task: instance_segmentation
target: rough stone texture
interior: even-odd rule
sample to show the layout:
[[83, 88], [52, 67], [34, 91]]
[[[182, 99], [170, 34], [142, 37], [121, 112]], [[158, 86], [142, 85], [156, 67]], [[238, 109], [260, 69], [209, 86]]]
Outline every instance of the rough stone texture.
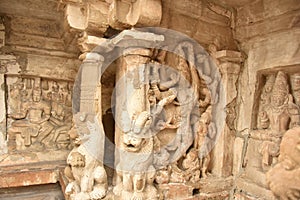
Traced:
[[[28, 79], [73, 82], [82, 60], [87, 59], [81, 90], [81, 102], [74, 106], [84, 112], [94, 112], [97, 108], [99, 123], [106, 112], [111, 115], [110, 109], [114, 109], [110, 101], [122, 101], [125, 96], [112, 99], [112, 95], [116, 81], [127, 71], [119, 66], [125, 64], [118, 60], [105, 72], [99, 84], [97, 75], [85, 76], [91, 74], [87, 66], [96, 58], [88, 54], [95, 46], [105, 42], [107, 38], [132, 27], [158, 26], [175, 30], [187, 35], [201, 44], [209, 53], [222, 74], [222, 81], [226, 95], [226, 117], [222, 131], [211, 156], [211, 160], [206, 168], [201, 170], [201, 179], [192, 184], [191, 182], [166, 184], [160, 188], [166, 199], [175, 199], [180, 196], [184, 199], [276, 199], [276, 195], [282, 198], [292, 194], [284, 191], [278, 181], [287, 174], [289, 183], [295, 181], [292, 174], [300, 173], [293, 163], [295, 159], [282, 158], [285, 150], [279, 149], [280, 143], [285, 139], [286, 131], [299, 123], [296, 118], [300, 116], [297, 110], [299, 94], [296, 77], [300, 67], [300, 33], [299, 29], [300, 7], [298, 0], [214, 0], [210, 1], [176, 0], [138, 0], [134, 1], [124, 0], [91, 0], [87, 1], [77, 0], [1, 0], [0, 5], [0, 157], [1, 175], [0, 188], [61, 182], [62, 190], [66, 189], [68, 182], [61, 170], [66, 165], [65, 161], [70, 149], [46, 151], [37, 150], [20, 152], [12, 145], [18, 141], [19, 146], [23, 146], [26, 137], [28, 143], [36, 140], [35, 134], [29, 130], [16, 134], [8, 133], [11, 123], [22, 119], [13, 120], [7, 117], [11, 112], [14, 103], [11, 97], [11, 89], [18, 86], [16, 76], [24, 80]], [[289, 98], [285, 98], [284, 108], [275, 109], [267, 90], [268, 80], [278, 75], [287, 77], [286, 84], [275, 85], [279, 88], [287, 86]], [[165, 61], [162, 54], [155, 58], [142, 51], [135, 56], [125, 55], [131, 64], [146, 57], [155, 62], [167, 63], [176, 68], [179, 64], [173, 56], [167, 56]], [[193, 152], [188, 150], [185, 156], [180, 159], [176, 170], [194, 174], [200, 173], [197, 162], [189, 159]], [[125, 31], [113, 40], [115, 44], [127, 37], [145, 39], [136, 33], [131, 35]], [[69, 165], [76, 177], [68, 177], [83, 182], [80, 174], [70, 160]], [[202, 116], [201, 127], [197, 136], [206, 133], [206, 118]], [[146, 180], [135, 173], [134, 177], [126, 179], [138, 186], [137, 182]], [[119, 138], [121, 130], [116, 127], [115, 143], [120, 146], [123, 140]], [[113, 191], [110, 187], [106, 199], [113, 198]], [[158, 136], [163, 141], [170, 136], [164, 133]], [[139, 107], [132, 103], [129, 113]], [[295, 124], [286, 124], [283, 119], [287, 118]], [[30, 81], [25, 81], [27, 89], [31, 87]], [[109, 137], [113, 142], [114, 134], [111, 130]], [[145, 185], [153, 185], [152, 178]], [[277, 118], [276, 110], [283, 115]], [[259, 114], [264, 110], [268, 117]], [[278, 123], [270, 122], [274, 119], [279, 119]], [[97, 165], [88, 169], [99, 169]], [[145, 99], [134, 100], [139, 103]], [[33, 104], [29, 108], [37, 109]], [[48, 198], [42, 195], [36, 198]], [[162, 174], [170, 173], [167, 169]], [[92, 177], [99, 182], [100, 178]], [[182, 47], [183, 52], [188, 47]], [[280, 123], [281, 128], [275, 128]], [[93, 83], [88, 85], [93, 78]], [[105, 46], [106, 50], [111, 47]], [[46, 88], [46, 84], [41, 85]]]
[[233, 160], [233, 175], [238, 175], [241, 169], [243, 160], [244, 152], [244, 146], [245, 140], [243, 138], [237, 137], [234, 142], [234, 146], [233, 153], [234, 151]]
[[195, 1], [182, 0], [174, 1], [167, 0], [162, 2], [163, 10], [163, 14], [162, 18], [161, 27], [169, 28], [178, 31], [187, 35], [191, 37], [205, 47], [212, 43], [216, 38], [219, 39], [221, 44], [222, 44], [221, 49], [225, 49], [236, 50], [236, 46], [233, 39], [232, 34], [231, 27], [231, 11], [217, 5], [207, 3], [203, 1], [193, 2]]
[[2, 200], [31, 200], [50, 199], [48, 200], [57, 199], [62, 200], [65, 198], [64, 197], [59, 184], [47, 184], [45, 185], [32, 186], [9, 188], [0, 189], [0, 195]]
[[[240, 43], [242, 49], [247, 56], [239, 81], [239, 95], [238, 99], [239, 105], [237, 131], [246, 137], [255, 126], [257, 118], [252, 115], [256, 113], [255, 101], [259, 101], [256, 93], [262, 88], [257, 84], [261, 81], [259, 74], [272, 72], [280, 70], [288, 72], [294, 67], [295, 71], [299, 71], [300, 58], [299, 55], [299, 40], [300, 36], [298, 27], [299, 15], [299, 3], [293, 0], [281, 1], [274, 1], [260, 0], [238, 8], [237, 10], [235, 36]], [[260, 164], [253, 160], [261, 160], [258, 148], [262, 144], [258, 141], [250, 139], [245, 144], [244, 151], [247, 152], [242, 164], [246, 166], [246, 171], [240, 170], [241, 173], [248, 177], [244, 179], [242, 175], [238, 180], [238, 189], [248, 194], [249, 197], [253, 196], [270, 199], [275, 199], [268, 187], [266, 183], [266, 176], [264, 172], [253, 171], [247, 168], [251, 165], [260, 168]], [[247, 156], [252, 150], [253, 156]], [[259, 159], [254, 159], [254, 155]]]

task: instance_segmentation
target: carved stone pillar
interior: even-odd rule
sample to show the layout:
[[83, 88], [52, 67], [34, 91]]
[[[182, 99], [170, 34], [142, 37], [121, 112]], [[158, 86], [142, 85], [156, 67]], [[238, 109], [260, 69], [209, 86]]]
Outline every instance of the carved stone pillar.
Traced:
[[[80, 80], [81, 80], [80, 91], [80, 107], [79, 111], [82, 112], [91, 113], [95, 113], [96, 109], [95, 104], [95, 94], [97, 86], [100, 80], [101, 69], [102, 63], [104, 60], [103, 56], [100, 55], [96, 53], [88, 53], [87, 57], [83, 63], [81, 67], [81, 71], [82, 69]], [[98, 97], [100, 100], [101, 98]]]
[[225, 50], [215, 52], [215, 58], [219, 61], [219, 66], [222, 76], [222, 81], [226, 97], [226, 122], [222, 132], [219, 137], [215, 146], [213, 156], [214, 154], [214, 161], [212, 170], [214, 175], [225, 177], [232, 175], [233, 163], [233, 149], [235, 137], [235, 126], [234, 122], [236, 117], [235, 110], [237, 91], [236, 84], [240, 72], [240, 68], [242, 60], [242, 56], [240, 52]]
[[145, 79], [147, 71], [147, 64], [150, 60], [151, 52], [149, 49], [127, 49], [124, 53], [121, 61], [120, 62], [120, 68], [117, 72], [117, 76], [116, 99], [116, 136], [115, 134], [116, 142], [116, 146], [120, 148], [120, 143], [119, 139], [124, 132], [129, 131], [131, 127], [131, 123], [135, 115], [139, 114], [143, 111], [149, 111], [149, 105], [147, 105], [146, 92], [149, 86], [146, 84]]
[[[5, 90], [1, 89], [0, 92], [0, 105], [2, 109], [1, 108], [0, 115], [0, 155], [4, 153], [6, 153], [5, 146], [6, 146], [5, 144], [6, 122], [6, 109], [3, 109], [6, 107], [5, 102]], [[4, 85], [5, 77], [4, 79], [4, 74], [0, 74], [0, 85]]]

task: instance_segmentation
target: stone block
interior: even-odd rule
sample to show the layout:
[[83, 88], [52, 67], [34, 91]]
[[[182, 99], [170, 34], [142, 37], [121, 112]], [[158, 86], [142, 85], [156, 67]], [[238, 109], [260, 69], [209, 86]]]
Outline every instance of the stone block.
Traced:
[[237, 137], [235, 140], [234, 145], [233, 166], [233, 175], [238, 175], [241, 169], [243, 161], [244, 144], [244, 142], [245, 142], [243, 138]]
[[168, 184], [159, 186], [159, 190], [163, 191], [163, 199], [186, 199], [192, 196], [193, 194], [193, 187], [184, 184], [178, 183], [170, 183]]
[[237, 21], [236, 25], [239, 26], [248, 25], [264, 20], [270, 22], [274, 19], [267, 19], [269, 18], [279, 16], [292, 11], [296, 10], [300, 8], [299, 0], [272, 1], [274, 0], [260, 0], [258, 1], [253, 1], [252, 3], [246, 4], [242, 6], [237, 9]]
[[300, 13], [298, 9], [297, 11], [290, 12], [287, 14], [282, 14], [284, 15], [274, 17], [273, 19], [260, 21], [243, 26], [237, 26], [236, 29], [236, 38], [241, 41], [244, 41], [254, 37], [270, 34], [271, 33], [289, 29], [297, 25], [295, 24], [300, 17]]
[[63, 41], [59, 39], [33, 35], [20, 33], [15, 32], [11, 32], [11, 33], [8, 38], [7, 36], [6, 44], [14, 46], [14, 45], [19, 46], [25, 46], [33, 48], [45, 49], [52, 50], [57, 50], [64, 51], [65, 49], [65, 47]]
[[170, 6], [172, 7], [177, 11], [183, 14], [195, 17], [197, 17], [201, 16], [202, 8], [202, 1], [198, 1], [180, 0], [176, 0], [178, 1], [173, 1], [171, 5]]
[[11, 31], [18, 33], [23, 33], [32, 35], [36, 35], [53, 38], [60, 38], [61, 36], [59, 33], [60, 24], [57, 21], [53, 20], [41, 19], [26, 17], [17, 16], [10, 19], [10, 27]]
[[56, 78], [69, 80], [73, 80], [76, 76], [78, 70], [81, 63], [78, 59], [65, 58], [59, 57], [50, 56], [36, 55], [31, 54], [27, 55], [27, 64], [26, 69], [28, 73], [28, 74], [37, 75], [43, 76], [51, 78]]
[[192, 36], [195, 32], [195, 28], [198, 23], [199, 23], [198, 20], [187, 15], [179, 14], [178, 12], [174, 11], [175, 12], [171, 12], [170, 15], [168, 26], [172, 29], [188, 35], [188, 36]]

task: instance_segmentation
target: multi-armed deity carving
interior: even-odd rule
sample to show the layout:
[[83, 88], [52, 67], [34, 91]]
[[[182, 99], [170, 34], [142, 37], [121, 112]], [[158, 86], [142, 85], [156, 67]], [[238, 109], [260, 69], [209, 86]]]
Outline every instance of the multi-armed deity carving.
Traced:
[[[116, 185], [113, 192], [122, 199], [158, 199], [158, 192], [155, 185], [160, 184], [175, 183], [184, 184], [189, 182], [197, 183], [201, 177], [206, 178], [210, 161], [210, 152], [213, 146], [216, 135], [216, 129], [212, 115], [212, 109], [213, 105], [212, 98], [218, 95], [212, 95], [206, 84], [217, 85], [219, 80], [204, 74], [203, 69], [197, 69], [194, 63], [199, 62], [205, 66], [204, 60], [196, 60], [192, 43], [182, 42], [175, 49], [176, 55], [163, 50], [155, 51], [148, 49], [129, 49], [123, 59], [123, 72], [120, 86], [117, 86], [117, 94], [127, 95], [127, 99], [120, 97], [120, 102], [117, 102], [116, 119], [116, 124], [119, 129], [120, 138], [116, 155], [117, 165], [116, 169], [118, 176]], [[204, 80], [201, 75], [206, 76], [208, 81]], [[167, 64], [172, 67], [167, 67], [162, 64]], [[213, 100], [217, 102], [218, 98]]]
[[[48, 148], [54, 149], [61, 148], [68, 148], [69, 144], [69, 138], [67, 133], [71, 126], [72, 113], [71, 104], [71, 97], [72, 83], [65, 81], [56, 81], [44, 79], [39, 77], [35, 78], [27, 77], [19, 77], [16, 82], [9, 86], [9, 97], [8, 101], [10, 102], [9, 112], [9, 116], [12, 120], [9, 128], [10, 140], [15, 138], [15, 146], [11, 149], [23, 150], [30, 148], [41, 150]], [[12, 76], [8, 78], [13, 80]]]
[[271, 165], [276, 163], [279, 155], [279, 147], [283, 136], [285, 132], [289, 129], [300, 125], [300, 113], [299, 108], [294, 102], [293, 97], [289, 89], [289, 80], [287, 74], [281, 71], [279, 71], [276, 76], [272, 75], [268, 76], [262, 92], [258, 116], [257, 128], [262, 131], [253, 131], [252, 137], [263, 141], [259, 150], [262, 155], [262, 167], [266, 170]]

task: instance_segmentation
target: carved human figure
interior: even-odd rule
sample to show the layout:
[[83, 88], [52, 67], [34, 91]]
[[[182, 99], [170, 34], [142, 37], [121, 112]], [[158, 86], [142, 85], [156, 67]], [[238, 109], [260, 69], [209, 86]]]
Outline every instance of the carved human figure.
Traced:
[[199, 152], [200, 160], [201, 173], [201, 177], [207, 177], [207, 170], [210, 160], [210, 144], [211, 140], [215, 137], [215, 130], [214, 125], [211, 121], [211, 106], [209, 106], [206, 110], [200, 117], [199, 121], [195, 123], [194, 128], [195, 137], [194, 142], [194, 148]]
[[263, 106], [267, 105], [271, 103], [271, 98], [273, 86], [275, 82], [275, 75], [272, 75], [268, 76], [265, 84], [263, 88], [263, 89], [260, 99], [262, 107]]
[[259, 114], [258, 120], [259, 120], [260, 129], [267, 129], [266, 136], [259, 133], [256, 136], [256, 132], [253, 133], [253, 137], [264, 140], [260, 149], [260, 151], [263, 157], [262, 160], [262, 166], [264, 170], [273, 163], [276, 163], [276, 160], [279, 154], [279, 145], [282, 137], [285, 131], [292, 127], [299, 125], [300, 120], [299, 117], [299, 110], [297, 106], [291, 101], [291, 96], [289, 93], [289, 86], [287, 82], [287, 78], [286, 74], [280, 71], [277, 75], [273, 88], [271, 98], [271, 103], [262, 108], [262, 110]]
[[54, 85], [50, 93], [51, 95], [51, 114], [50, 121], [53, 125], [55, 128], [52, 140], [56, 142], [58, 138], [61, 134], [67, 134], [68, 130], [70, 130], [71, 126], [72, 116], [72, 112], [71, 107], [69, 107], [65, 105], [65, 100], [61, 97], [64, 97], [59, 92], [58, 85]]
[[198, 153], [196, 149], [191, 149], [187, 154], [182, 163], [182, 166], [185, 171], [184, 174], [185, 172], [186, 181], [191, 181], [191, 182], [195, 183], [200, 180], [200, 164], [198, 156]]
[[[32, 93], [32, 101], [26, 102], [22, 102], [21, 109], [20, 113], [15, 113], [11, 114], [11, 117], [16, 120], [12, 124], [10, 131], [20, 133], [24, 139], [25, 146], [31, 146], [31, 137], [36, 137], [36, 140], [33, 145], [36, 148], [41, 148], [45, 145], [42, 142], [47, 138], [54, 128], [52, 124], [49, 121], [50, 116], [51, 112], [51, 107], [49, 103], [41, 99], [41, 94], [42, 92], [38, 84], [36, 83]], [[44, 143], [48, 146], [53, 146], [54, 142], [51, 140]]]
[[300, 73], [296, 73], [296, 74], [291, 75], [291, 84], [292, 92], [294, 99], [295, 104], [300, 107]]
[[300, 198], [300, 184], [299, 186], [300, 178], [300, 127], [296, 127], [287, 131], [284, 135], [281, 142], [280, 147], [280, 154], [278, 159], [278, 163], [267, 172], [267, 182], [270, 188], [275, 195], [281, 199], [286, 199], [295, 200]]
[[24, 96], [22, 94], [24, 90], [24, 83], [22, 79], [23, 78], [18, 78], [17, 82], [13, 84], [10, 90], [10, 94], [11, 98], [10, 107], [13, 113], [14, 112], [20, 112], [21, 110], [21, 102], [25, 100], [21, 98]]

